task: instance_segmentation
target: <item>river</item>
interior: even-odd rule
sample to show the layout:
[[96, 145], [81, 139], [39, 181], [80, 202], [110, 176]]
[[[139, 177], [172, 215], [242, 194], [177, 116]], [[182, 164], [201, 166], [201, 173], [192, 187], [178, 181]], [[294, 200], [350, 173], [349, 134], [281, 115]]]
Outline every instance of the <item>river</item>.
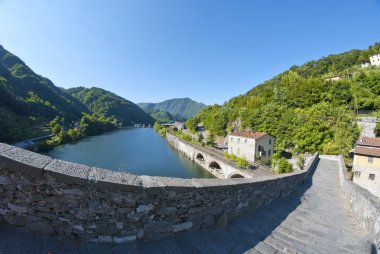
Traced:
[[166, 139], [158, 135], [153, 129], [142, 128], [136, 129], [122, 129], [83, 139], [76, 143], [58, 146], [45, 154], [54, 158], [82, 164], [135, 174], [139, 175], [164, 176], [184, 178], [213, 178], [212, 175], [200, 166], [191, 161], [167, 143]]

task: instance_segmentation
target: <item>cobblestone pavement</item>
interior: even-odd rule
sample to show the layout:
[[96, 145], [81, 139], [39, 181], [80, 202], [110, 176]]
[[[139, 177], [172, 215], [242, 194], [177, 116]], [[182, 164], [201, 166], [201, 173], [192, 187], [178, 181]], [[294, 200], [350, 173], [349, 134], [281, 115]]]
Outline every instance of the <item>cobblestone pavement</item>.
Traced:
[[148, 253], [239, 253], [359, 253], [370, 253], [371, 244], [367, 241], [366, 232], [358, 227], [349, 206], [349, 202], [340, 188], [338, 180], [338, 164], [334, 161], [321, 159], [313, 176], [288, 197], [277, 200], [270, 204], [257, 210], [249, 216], [241, 217], [231, 221], [227, 229], [205, 229], [200, 231], [183, 233], [173, 237], [151, 242], [141, 242], [128, 245], [119, 245], [69, 242], [62, 242], [50, 237], [40, 237], [13, 230], [7, 226], [0, 227], [0, 254], [23, 253]]

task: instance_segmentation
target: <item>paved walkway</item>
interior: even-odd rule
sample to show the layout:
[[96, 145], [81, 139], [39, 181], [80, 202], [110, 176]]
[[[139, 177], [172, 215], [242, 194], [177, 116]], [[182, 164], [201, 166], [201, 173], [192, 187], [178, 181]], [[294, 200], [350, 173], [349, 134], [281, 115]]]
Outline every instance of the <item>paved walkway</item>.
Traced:
[[251, 215], [233, 220], [226, 230], [220, 229], [205, 229], [200, 231], [181, 234], [175, 237], [152, 242], [127, 245], [115, 245], [85, 243], [81, 244], [73, 243], [62, 243], [53, 238], [32, 236], [16, 231], [4, 226], [0, 227], [0, 254], [21, 253], [140, 253], [216, 253], [220, 254], [227, 253], [332, 253], [370, 253], [370, 245], [366, 237], [366, 232], [357, 227], [355, 219], [350, 209], [348, 200], [340, 188], [338, 177], [338, 164], [334, 161], [322, 159], [312, 177], [288, 197], [273, 202], [269, 205], [258, 209]]

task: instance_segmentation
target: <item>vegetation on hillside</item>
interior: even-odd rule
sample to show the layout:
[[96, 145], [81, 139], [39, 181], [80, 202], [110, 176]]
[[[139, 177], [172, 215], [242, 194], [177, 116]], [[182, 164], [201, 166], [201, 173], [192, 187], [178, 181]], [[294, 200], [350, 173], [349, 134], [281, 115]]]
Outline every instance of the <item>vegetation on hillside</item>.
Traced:
[[[158, 103], [138, 103], [137, 105], [143, 109], [143, 110], [152, 115], [155, 119], [159, 121], [163, 120], [176, 121], [184, 121], [190, 117], [194, 116], [202, 109], [206, 106], [202, 103], [199, 103], [188, 98], [181, 98], [179, 99], [174, 99], [168, 100]], [[160, 115], [166, 114], [162, 112], [168, 112], [167, 118], [160, 119]], [[157, 112], [161, 112], [159, 116]]]
[[113, 93], [100, 88], [92, 87], [94, 88], [75, 87], [67, 90], [67, 92], [80, 101], [87, 107], [93, 114], [102, 115], [106, 117], [111, 117], [116, 119], [126, 126], [130, 126], [136, 123], [154, 124], [154, 119], [135, 104]]
[[[83, 88], [79, 88], [69, 89], [70, 93], [63, 89], [57, 87], [49, 80], [33, 72], [23, 61], [0, 46], [0, 142], [6, 142], [10, 143], [22, 140], [46, 135], [50, 133], [48, 123], [54, 118], [59, 117], [63, 130], [65, 126], [69, 126], [74, 122], [82, 121], [89, 118], [88, 114], [93, 114], [87, 128], [89, 133], [85, 133], [85, 128], [81, 129], [83, 135], [94, 135], [100, 129], [111, 129], [110, 125], [100, 127], [99, 123], [111, 122], [114, 123], [116, 119], [119, 124], [130, 125], [134, 123], [138, 123], [153, 124], [154, 120], [136, 105], [114, 94], [104, 90], [96, 88], [87, 89]], [[75, 135], [75, 131], [70, 131], [70, 134]], [[69, 94], [74, 94], [78, 99]], [[93, 127], [95, 131], [91, 130]]]
[[0, 46], [0, 141], [7, 142], [14, 142], [18, 140], [25, 139], [46, 134], [46, 125], [50, 120], [56, 116], [60, 116], [67, 122], [82, 118], [82, 112], [89, 113], [88, 109], [76, 99], [71, 96], [62, 89], [57, 87], [49, 80], [33, 72], [23, 61]]
[[99, 135], [107, 131], [113, 130], [118, 128], [118, 123], [116, 119], [112, 118], [107, 118], [103, 116], [91, 115], [85, 114], [81, 119], [80, 123], [77, 127], [73, 127], [65, 131], [64, 123], [60, 117], [54, 118], [49, 124], [53, 137], [50, 139], [39, 144], [39, 150], [48, 150], [58, 145], [77, 141], [87, 136]]
[[[280, 150], [291, 148], [300, 152], [314, 152], [319, 151], [329, 154], [342, 154], [347, 155], [359, 134], [359, 127], [354, 123], [355, 117], [354, 112], [359, 109], [380, 110], [380, 68], [375, 67], [361, 68], [360, 64], [369, 61], [369, 55], [380, 52], [380, 44], [376, 44], [365, 50], [354, 50], [341, 54], [328, 56], [316, 61], [311, 61], [301, 66], [294, 66], [270, 80], [253, 88], [245, 94], [233, 98], [224, 104], [209, 106], [200, 111], [197, 116], [189, 119], [187, 123], [203, 123], [207, 130], [216, 135], [224, 136], [231, 131], [249, 129], [259, 131], [265, 131], [277, 137], [275, 149]], [[341, 81], [325, 81], [324, 79], [332, 75], [341, 75]]]

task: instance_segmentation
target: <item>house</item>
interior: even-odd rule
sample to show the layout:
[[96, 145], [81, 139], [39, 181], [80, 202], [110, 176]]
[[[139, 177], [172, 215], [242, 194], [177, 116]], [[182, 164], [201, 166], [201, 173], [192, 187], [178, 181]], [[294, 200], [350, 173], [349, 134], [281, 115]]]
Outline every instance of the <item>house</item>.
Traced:
[[335, 76], [328, 77], [323, 80], [327, 81], [338, 81], [342, 79], [340, 75], [333, 75]]
[[370, 59], [371, 65], [378, 66], [380, 66], [380, 54], [376, 54], [371, 56], [370, 55]]
[[362, 137], [357, 143], [353, 153], [354, 153], [353, 170], [353, 182], [366, 189], [376, 196], [380, 198], [380, 138]]
[[370, 65], [370, 63], [366, 62], [367, 63], [362, 63], [361, 66], [361, 68], [368, 68]]
[[236, 131], [228, 135], [228, 153], [241, 157], [245, 158], [248, 162], [256, 162], [259, 160], [263, 163], [267, 163], [270, 159], [273, 154], [274, 150], [275, 137], [269, 134], [264, 132], [242, 131]]

